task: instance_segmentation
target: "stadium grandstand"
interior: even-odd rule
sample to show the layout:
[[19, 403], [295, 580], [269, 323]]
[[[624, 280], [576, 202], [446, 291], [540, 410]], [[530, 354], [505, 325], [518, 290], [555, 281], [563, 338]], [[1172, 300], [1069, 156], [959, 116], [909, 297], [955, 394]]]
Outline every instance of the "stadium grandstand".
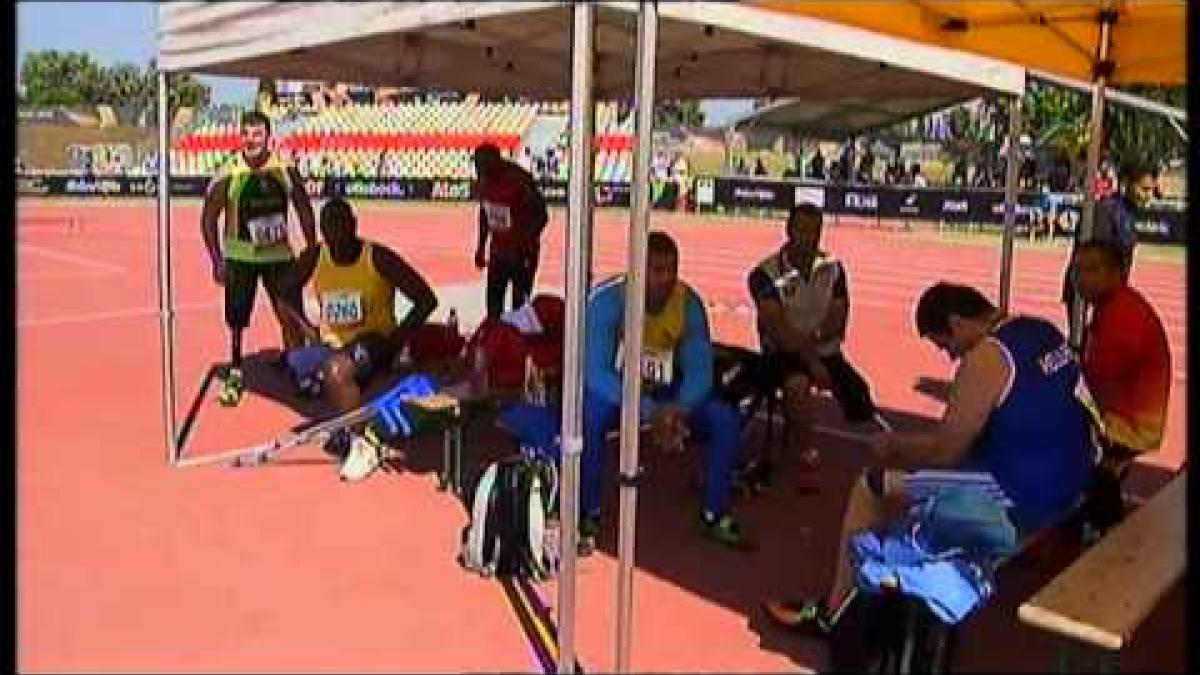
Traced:
[[[303, 174], [315, 177], [361, 177], [467, 179], [472, 177], [471, 153], [480, 143], [491, 142], [509, 157], [525, 164], [543, 178], [566, 179], [566, 161], [552, 161], [566, 156], [566, 102], [520, 103], [486, 102], [470, 96], [462, 102], [349, 103], [317, 109], [311, 106], [268, 104], [263, 110], [272, 121], [275, 147], [295, 162]], [[184, 175], [210, 175], [230, 161], [239, 146], [237, 111], [227, 106], [201, 112], [173, 143], [172, 170]], [[595, 171], [599, 181], [627, 183], [631, 174], [632, 116], [617, 103], [599, 103], [596, 116], [598, 136]]]

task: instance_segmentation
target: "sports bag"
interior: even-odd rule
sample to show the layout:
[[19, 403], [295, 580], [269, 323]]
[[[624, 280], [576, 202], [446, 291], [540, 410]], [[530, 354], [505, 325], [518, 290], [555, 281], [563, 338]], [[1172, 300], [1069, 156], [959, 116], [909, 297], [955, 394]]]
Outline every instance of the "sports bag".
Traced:
[[558, 566], [557, 516], [558, 481], [556, 464], [531, 450], [523, 449], [522, 454], [487, 464], [473, 485], [468, 504], [469, 521], [462, 531], [458, 561], [465, 568], [485, 576], [511, 576], [544, 580], [553, 578]]

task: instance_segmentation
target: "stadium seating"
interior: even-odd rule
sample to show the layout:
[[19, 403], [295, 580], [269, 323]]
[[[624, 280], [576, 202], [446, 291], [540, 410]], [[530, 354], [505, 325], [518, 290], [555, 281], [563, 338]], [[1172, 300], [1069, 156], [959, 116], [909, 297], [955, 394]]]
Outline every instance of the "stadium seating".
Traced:
[[[492, 142], [511, 158], [520, 156], [528, 129], [539, 115], [562, 119], [561, 137], [565, 139], [567, 102], [513, 103], [484, 102], [470, 96], [462, 102], [416, 102], [330, 106], [319, 109], [305, 106], [267, 106], [263, 112], [272, 120], [274, 148], [292, 159], [303, 175], [317, 177], [468, 179], [473, 178], [472, 150], [483, 142]], [[203, 109], [173, 144], [172, 170], [179, 174], [212, 175], [230, 160], [240, 145], [238, 120], [242, 111], [232, 105]], [[615, 103], [599, 103], [596, 112], [596, 180], [628, 182], [632, 153], [632, 118]], [[566, 161], [559, 163], [557, 178], [566, 180]], [[566, 158], [565, 143], [559, 142], [558, 157]]]

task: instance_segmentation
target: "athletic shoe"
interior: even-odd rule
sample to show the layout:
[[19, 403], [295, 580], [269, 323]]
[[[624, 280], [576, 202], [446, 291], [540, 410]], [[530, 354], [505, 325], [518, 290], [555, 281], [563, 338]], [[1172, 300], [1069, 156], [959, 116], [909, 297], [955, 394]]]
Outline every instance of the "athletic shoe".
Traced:
[[580, 520], [578, 531], [577, 551], [579, 556], [587, 556], [594, 552], [596, 548], [596, 540], [599, 533], [600, 525], [599, 516], [592, 515], [590, 516], [583, 516]]
[[243, 376], [241, 368], [235, 367], [229, 367], [222, 379], [220, 389], [218, 393], [218, 400], [221, 405], [228, 407], [237, 406], [241, 399], [244, 387], [243, 384]]
[[363, 434], [354, 436], [351, 442], [349, 452], [343, 462], [339, 474], [342, 481], [357, 481], [367, 478], [383, 465], [383, 462], [391, 457], [390, 449], [378, 439], [379, 438], [368, 428]]
[[812, 637], [828, 637], [832, 632], [835, 623], [831, 612], [823, 601], [781, 601], [765, 603], [764, 609], [769, 617], [775, 622], [780, 625]]
[[728, 513], [718, 517], [706, 511], [701, 512], [701, 527], [704, 534], [714, 541], [734, 550], [741, 551], [753, 551], [755, 547], [744, 534], [735, 520]]
[[333, 431], [323, 446], [323, 451], [340, 461], [344, 461], [348, 456], [350, 452], [354, 436], [348, 429], [344, 428]]

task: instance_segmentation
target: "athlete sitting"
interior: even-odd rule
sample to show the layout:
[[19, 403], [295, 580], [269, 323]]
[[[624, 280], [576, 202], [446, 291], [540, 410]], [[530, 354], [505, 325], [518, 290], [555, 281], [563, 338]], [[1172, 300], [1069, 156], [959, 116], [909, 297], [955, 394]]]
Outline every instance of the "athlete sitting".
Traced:
[[854, 576], [847, 556], [847, 542], [857, 531], [887, 526], [887, 504], [903, 503], [914, 490], [919, 475], [904, 470], [936, 469], [953, 470], [943, 478], [944, 486], [975, 487], [969, 494], [1003, 507], [1001, 500], [992, 498], [996, 486], [1011, 503], [1006, 515], [1020, 537], [1061, 521], [1079, 501], [1097, 455], [1092, 439], [1093, 419], [1079, 364], [1058, 328], [1043, 319], [1025, 316], [1007, 317], [974, 288], [940, 282], [924, 292], [917, 306], [916, 321], [918, 331], [959, 363], [947, 407], [941, 421], [929, 431], [882, 433], [872, 437], [873, 464], [853, 487], [844, 515], [834, 580], [828, 596], [815, 601], [768, 603], [768, 614], [779, 623], [823, 636], [829, 633], [849, 598]]
[[[678, 279], [678, 248], [666, 233], [654, 232], [648, 238], [646, 291], [642, 369], [644, 392], [639, 403], [642, 420], [649, 422], [652, 439], [658, 447], [670, 451], [682, 451], [684, 435], [689, 430], [705, 439], [705, 474], [701, 520], [705, 533], [719, 542], [738, 549], [747, 543], [728, 510], [739, 437], [737, 413], [713, 395], [712, 346], [704, 306], [696, 292]], [[618, 424], [622, 394], [621, 371], [625, 278], [615, 277], [593, 289], [588, 305], [585, 360], [584, 445], [581, 468], [580, 552], [591, 552], [599, 525], [606, 448], [605, 434]]]
[[[302, 307], [291, 307], [310, 342], [322, 344], [288, 356], [294, 368], [309, 370], [317, 366], [322, 392], [340, 415], [362, 405], [362, 390], [373, 377], [390, 371], [399, 345], [399, 330], [423, 324], [437, 306], [435, 294], [424, 278], [391, 249], [359, 238], [356, 219], [348, 202], [333, 198], [321, 209], [320, 226], [324, 244], [304, 250], [285, 279], [290, 289], [301, 289], [312, 279], [320, 306], [320, 334], [304, 319]], [[343, 458], [340, 473], [342, 480], [359, 480], [372, 474], [386, 457], [386, 447], [368, 426], [359, 433], [344, 430], [332, 439], [327, 449]], [[395, 291], [403, 293], [413, 305], [400, 325], [395, 320]], [[311, 360], [314, 352], [318, 364], [299, 365], [300, 361]]]
[[[842, 350], [849, 311], [849, 296], [845, 267], [841, 262], [819, 249], [823, 223], [821, 210], [811, 204], [801, 204], [792, 209], [786, 225], [786, 243], [757, 265], [749, 274], [748, 283], [758, 314], [758, 328], [763, 351], [758, 386], [768, 393], [782, 387], [785, 396], [784, 409], [788, 432], [787, 445], [800, 451], [803, 469], [800, 488], [816, 490], [818, 453], [811, 443], [811, 393], [814, 387], [830, 389], [850, 423], [871, 422], [875, 409], [867, 383], [845, 357]], [[771, 469], [770, 457], [765, 455], [747, 476], [756, 482], [768, 483]]]

